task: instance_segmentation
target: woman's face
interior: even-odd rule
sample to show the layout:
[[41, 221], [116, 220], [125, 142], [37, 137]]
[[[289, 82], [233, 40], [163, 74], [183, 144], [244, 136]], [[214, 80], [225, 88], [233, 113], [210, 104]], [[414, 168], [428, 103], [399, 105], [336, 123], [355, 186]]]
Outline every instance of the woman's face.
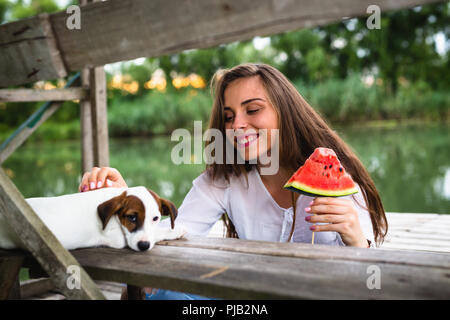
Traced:
[[[229, 141], [233, 144], [243, 158], [248, 161], [256, 159], [263, 155], [268, 155], [273, 145], [272, 137], [279, 130], [271, 131], [278, 128], [278, 118], [277, 113], [269, 100], [265, 89], [259, 76], [238, 79], [230, 83], [227, 87], [224, 93], [224, 111], [225, 127]], [[233, 135], [229, 135], [230, 131], [226, 129], [233, 129]]]

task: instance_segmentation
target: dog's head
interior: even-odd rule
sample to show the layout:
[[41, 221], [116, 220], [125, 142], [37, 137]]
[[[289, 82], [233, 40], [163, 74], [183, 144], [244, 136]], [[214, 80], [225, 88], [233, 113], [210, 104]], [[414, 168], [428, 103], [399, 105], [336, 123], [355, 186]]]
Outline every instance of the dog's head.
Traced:
[[170, 201], [160, 197], [154, 192], [144, 187], [136, 187], [128, 189], [121, 194], [110, 199], [104, 202], [98, 206], [97, 210], [104, 230], [112, 217], [116, 217], [125, 236], [128, 246], [132, 249], [138, 251], [145, 251], [151, 249], [155, 242], [155, 236], [156, 228], [161, 219], [161, 215], [170, 216], [171, 223], [171, 227], [174, 228], [174, 222], [178, 213], [174, 204]]

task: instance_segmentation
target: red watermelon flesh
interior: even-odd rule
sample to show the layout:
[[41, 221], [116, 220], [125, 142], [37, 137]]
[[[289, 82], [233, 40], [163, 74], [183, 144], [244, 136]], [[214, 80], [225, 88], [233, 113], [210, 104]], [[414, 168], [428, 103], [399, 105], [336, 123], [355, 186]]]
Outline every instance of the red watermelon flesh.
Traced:
[[316, 148], [315, 150], [302, 166], [294, 174], [285, 185], [284, 188], [311, 196], [315, 196], [338, 197], [353, 194], [358, 192], [356, 185], [351, 177], [345, 170], [338, 159], [336, 154], [332, 149], [324, 148]]

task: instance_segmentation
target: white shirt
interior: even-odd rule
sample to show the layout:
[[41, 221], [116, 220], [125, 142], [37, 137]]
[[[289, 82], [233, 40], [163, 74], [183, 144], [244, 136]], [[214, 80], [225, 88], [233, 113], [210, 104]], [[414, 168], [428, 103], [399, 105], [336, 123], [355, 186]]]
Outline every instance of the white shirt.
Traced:
[[[257, 170], [253, 168], [248, 174], [248, 189], [244, 174], [239, 177], [232, 176], [229, 184], [223, 179], [213, 181], [205, 171], [193, 181], [193, 186], [186, 196], [178, 211], [176, 222], [185, 226], [189, 234], [206, 236], [217, 221], [221, 218], [222, 214], [226, 212], [233, 223], [240, 239], [280, 242], [287, 242], [293, 222], [293, 207], [286, 209], [279, 206], [265, 187]], [[296, 220], [295, 227], [291, 242], [298, 242], [311, 243], [312, 232], [309, 228], [313, 224], [305, 221], [305, 217], [312, 214], [305, 213], [305, 209], [314, 198], [304, 195], [300, 195], [296, 203]], [[358, 212], [359, 220], [362, 230], [366, 238], [374, 243], [372, 225], [368, 211], [358, 205], [350, 195], [342, 198], [352, 199]], [[340, 245], [345, 246], [338, 232], [315, 232], [314, 244]], [[355, 196], [360, 204], [365, 204], [362, 194], [358, 192]], [[161, 222], [169, 227], [169, 218]]]

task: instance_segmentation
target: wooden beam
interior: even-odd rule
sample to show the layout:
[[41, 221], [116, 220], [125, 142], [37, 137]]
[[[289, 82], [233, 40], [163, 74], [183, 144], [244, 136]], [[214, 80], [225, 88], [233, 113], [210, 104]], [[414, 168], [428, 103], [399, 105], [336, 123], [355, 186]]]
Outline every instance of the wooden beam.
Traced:
[[1, 25], [0, 28], [0, 87], [4, 87], [33, 82], [44, 79], [55, 79], [67, 76], [67, 72], [55, 39], [48, 14], [42, 14], [35, 17]]
[[[93, 168], [94, 164], [93, 129], [93, 124], [91, 107], [90, 96], [86, 99], [80, 100], [80, 123], [81, 145], [81, 175]], [[82, 87], [89, 88], [90, 70], [85, 68], [81, 72], [81, 79]]]
[[[86, 272], [74, 258], [61, 244], [31, 208], [25, 200], [20, 192], [8, 177], [2, 168], [0, 168], [0, 210], [5, 218], [2, 223], [8, 222], [13, 230], [20, 235], [20, 239], [27, 250], [29, 250], [34, 257], [51, 278], [55, 287], [69, 299], [104, 299], [104, 296]], [[73, 267], [78, 268], [81, 282], [79, 288], [72, 289], [67, 286], [68, 277], [72, 274], [68, 273], [69, 267]]]
[[54, 103], [47, 103], [36, 112], [27, 120], [31, 120], [25, 123], [7, 140], [1, 145], [0, 150], [0, 165], [18, 148], [24, 143], [24, 142], [39, 126], [59, 109], [63, 104], [63, 102], [56, 102]]
[[82, 88], [58, 88], [49, 90], [39, 89], [0, 89], [0, 102], [25, 102], [48, 101], [63, 101], [80, 100], [89, 97], [89, 90]]
[[55, 287], [49, 278], [40, 278], [38, 279], [31, 279], [24, 281], [20, 283], [20, 289], [21, 299], [27, 299], [37, 295], [43, 294], [52, 290], [54, 290]]
[[[94, 156], [93, 133], [93, 122], [92, 118], [91, 105], [90, 101], [91, 97], [90, 96], [86, 99], [80, 100], [80, 122], [81, 144], [81, 175], [90, 170], [94, 167]], [[81, 85], [85, 88], [89, 88], [90, 78], [90, 72], [89, 68], [83, 68], [81, 71]], [[86, 5], [88, 2], [88, 0], [79, 0], [80, 5]]]
[[[291, 243], [273, 243], [274, 247], [289, 247], [291, 251], [301, 251], [305, 247], [309, 247], [311, 251], [315, 251], [321, 258], [299, 257], [289, 254], [262, 254], [247, 246], [247, 240], [222, 239], [223, 246], [246, 247], [248, 252], [196, 247], [186, 247], [156, 245], [151, 251], [144, 253], [106, 248], [78, 250], [71, 252], [95, 280], [114, 281], [139, 286], [146, 286], [193, 293], [213, 297], [229, 299], [422, 299], [447, 299], [450, 293], [449, 267], [439, 264], [435, 266], [422, 264], [421, 260], [448, 259], [448, 254], [429, 254], [409, 252], [410, 258], [419, 262], [404, 265], [402, 260], [396, 261], [395, 256], [401, 252], [388, 251], [388, 255], [395, 258], [388, 262], [382, 257], [386, 255], [382, 250], [374, 249], [351, 248]], [[374, 266], [379, 268], [381, 289], [370, 289], [367, 284]], [[325, 255], [331, 251], [338, 253], [345, 251], [348, 258], [336, 259]], [[271, 243], [260, 241], [254, 241], [262, 248]], [[371, 256], [371, 259], [358, 259], [358, 255]], [[213, 239], [203, 237], [203, 244], [209, 243]]]
[[93, 146], [94, 166], [102, 167], [109, 166], [109, 142], [108, 133], [107, 110], [107, 98], [106, 75], [103, 67], [97, 67], [90, 69], [90, 87], [91, 101], [90, 99], [91, 109], [92, 130], [93, 138]]
[[[0, 165], [21, 145], [39, 126], [60, 108], [63, 104], [63, 102], [53, 102], [51, 101], [44, 104], [23, 123], [9, 138], [0, 145]], [[79, 77], [79, 73], [72, 78], [67, 82], [66, 87], [73, 85]]]
[[[55, 37], [66, 68], [73, 71], [141, 57], [152, 57], [175, 53], [183, 50], [216, 46], [221, 44], [250, 39], [256, 36], [267, 36], [287, 31], [327, 24], [347, 18], [367, 15], [366, 11], [369, 5], [378, 5], [383, 13], [390, 10], [396, 10], [439, 1], [435, 0], [325, 0], [321, 1], [299, 0], [284, 1], [276, 0], [259, 0], [256, 6], [254, 0], [204, 0], [190, 1], [168, 0], [111, 0], [102, 2], [91, 3], [81, 7], [81, 30], [69, 30], [66, 25], [68, 14], [64, 11], [50, 15]], [[33, 64], [40, 51], [23, 49], [24, 44], [34, 39], [15, 39], [11, 41], [11, 34], [27, 27], [32, 29], [38, 18], [33, 18], [27, 23], [20, 21], [0, 26], [0, 82], [0, 86], [19, 84], [44, 79], [52, 79], [52, 74], [33, 73]], [[10, 51], [21, 51], [20, 55], [13, 59], [5, 60], [1, 57], [9, 57]], [[56, 69], [50, 61], [48, 69]], [[50, 51], [42, 47], [41, 51]], [[14, 74], [13, 79], [8, 74]]]
[[15, 291], [18, 280], [19, 273], [24, 260], [24, 256], [18, 255], [12, 255], [7, 257], [0, 257], [0, 300], [11, 299], [20, 299], [20, 286], [18, 291]]

